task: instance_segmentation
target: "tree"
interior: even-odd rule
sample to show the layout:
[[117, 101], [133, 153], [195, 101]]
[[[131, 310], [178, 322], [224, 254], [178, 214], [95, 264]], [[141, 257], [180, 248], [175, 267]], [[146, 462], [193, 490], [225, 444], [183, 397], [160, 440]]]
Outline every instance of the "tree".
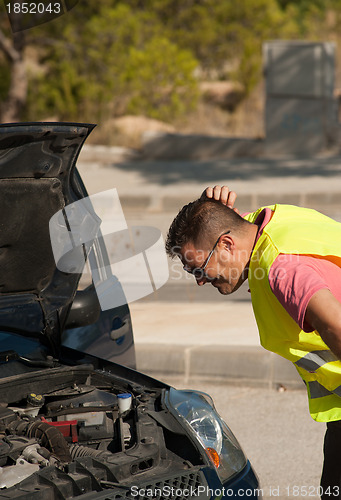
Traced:
[[[128, 112], [141, 113], [157, 118], [170, 120], [191, 110], [196, 103], [198, 95], [197, 79], [233, 79], [241, 83], [247, 95], [262, 76], [261, 44], [266, 39], [314, 37], [321, 32], [321, 26], [330, 10], [336, 13], [335, 20], [340, 20], [341, 0], [254, 0], [239, 0], [235, 2], [223, 0], [101, 0], [97, 2], [79, 2], [70, 12], [55, 20], [12, 36], [5, 14], [0, 15], [0, 77], [1, 119], [11, 121], [24, 118], [34, 120], [55, 116], [64, 120], [99, 121]], [[338, 21], [329, 33], [337, 33]], [[29, 72], [28, 61], [35, 70]]]
[[234, 79], [242, 83], [247, 94], [261, 78], [262, 52], [261, 48], [263, 40], [280, 37], [289, 38], [297, 36], [298, 32], [297, 27], [288, 14], [279, 8], [276, 0], [239, 0], [235, 2], [223, 0], [150, 0], [143, 2], [136, 0], [126, 0], [125, 3], [136, 9], [141, 8], [153, 12], [163, 26], [168, 39], [180, 47], [191, 51], [199, 63], [202, 76], [209, 79]]
[[40, 62], [46, 69], [31, 82], [40, 97], [29, 100], [28, 116], [57, 113], [62, 119], [93, 120], [100, 120], [127, 112], [143, 113], [161, 119], [172, 118], [194, 106], [197, 95], [197, 82], [193, 75], [197, 62], [191, 53], [167, 40], [163, 34], [162, 27], [152, 12], [136, 11], [122, 3], [114, 7], [107, 5], [101, 5], [97, 12], [82, 23], [73, 23], [71, 18], [64, 24], [58, 40], [49, 46]]
[[0, 49], [4, 57], [0, 66], [0, 72], [4, 75], [0, 89], [0, 94], [2, 98], [0, 111], [2, 121], [7, 122], [12, 122], [19, 121], [21, 116], [22, 111], [26, 103], [28, 88], [28, 79], [25, 64], [24, 52], [25, 46], [25, 35], [22, 31], [10, 36], [9, 23], [4, 15], [0, 18]]

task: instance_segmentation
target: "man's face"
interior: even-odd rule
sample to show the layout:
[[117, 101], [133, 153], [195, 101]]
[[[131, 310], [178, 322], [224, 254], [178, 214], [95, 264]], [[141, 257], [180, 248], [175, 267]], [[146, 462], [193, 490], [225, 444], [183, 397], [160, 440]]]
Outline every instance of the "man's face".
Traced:
[[[216, 288], [222, 294], [226, 295], [235, 292], [247, 278], [247, 270], [246, 265], [249, 259], [245, 250], [238, 250], [235, 239], [228, 234], [221, 236], [211, 256], [210, 255], [210, 248], [204, 250], [199, 248], [199, 246], [192, 243], [187, 243], [181, 248], [180, 257], [185, 269], [190, 272], [198, 268], [205, 269], [201, 272], [197, 271], [194, 276], [199, 286], [209, 283]], [[210, 261], [207, 262], [208, 256]]]

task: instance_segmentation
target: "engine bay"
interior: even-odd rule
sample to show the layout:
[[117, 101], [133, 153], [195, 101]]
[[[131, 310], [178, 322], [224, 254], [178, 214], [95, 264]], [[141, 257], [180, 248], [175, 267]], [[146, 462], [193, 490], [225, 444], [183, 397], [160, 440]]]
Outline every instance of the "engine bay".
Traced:
[[162, 405], [162, 388], [151, 389], [118, 379], [114, 375], [84, 366], [56, 368], [36, 372], [29, 377], [17, 376], [0, 383], [0, 498], [17, 498], [35, 500], [49, 498], [72, 498], [90, 491], [116, 490], [115, 498], [133, 484], [141, 484], [157, 476], [159, 484], [162, 478], [180, 474], [183, 479], [188, 475], [189, 484], [199, 484], [199, 470], [203, 459], [186, 435], [182, 427]]

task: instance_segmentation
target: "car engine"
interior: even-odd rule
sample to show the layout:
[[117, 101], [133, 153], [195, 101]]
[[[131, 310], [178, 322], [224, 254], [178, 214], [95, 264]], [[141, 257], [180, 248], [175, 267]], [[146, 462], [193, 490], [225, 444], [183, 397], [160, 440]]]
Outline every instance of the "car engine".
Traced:
[[88, 492], [112, 490], [113, 495], [104, 498], [126, 498], [126, 493], [132, 485], [152, 485], [151, 477], [161, 485], [163, 477], [166, 484], [180, 484], [184, 487], [197, 487], [204, 479], [200, 469], [203, 464], [201, 455], [185, 433], [183, 428], [162, 404], [162, 388], [150, 389], [133, 384], [122, 383], [111, 374], [83, 367], [66, 367], [36, 372], [34, 379], [26, 382], [21, 376], [16, 376], [12, 385], [9, 379], [0, 386], [0, 498], [16, 498], [32, 500], [62, 498], [69, 499]]

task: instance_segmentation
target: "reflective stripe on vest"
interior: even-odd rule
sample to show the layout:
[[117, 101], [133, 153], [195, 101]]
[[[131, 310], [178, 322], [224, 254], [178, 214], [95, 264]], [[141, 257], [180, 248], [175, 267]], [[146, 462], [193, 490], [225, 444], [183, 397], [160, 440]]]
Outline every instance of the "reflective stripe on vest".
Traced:
[[341, 385], [337, 387], [331, 391], [329, 391], [323, 386], [316, 381], [313, 382], [309, 382], [308, 384], [310, 392], [310, 396], [313, 400], [314, 399], [334, 394], [338, 396], [341, 396]]
[[332, 394], [332, 392], [328, 390], [316, 381], [314, 381], [308, 383], [310, 394], [311, 399], [315, 399], [327, 396]]
[[[267, 349], [276, 353], [293, 362], [299, 373], [307, 385], [309, 400], [309, 407], [312, 418], [318, 421], [341, 420], [341, 363], [322, 340], [318, 332], [304, 332], [285, 310], [271, 291], [268, 274], [272, 264], [279, 254], [310, 255], [326, 259], [341, 267], [341, 224], [313, 210], [285, 205], [270, 206], [274, 213], [270, 221], [265, 227], [252, 253], [248, 277], [252, 303], [259, 331], [261, 344]], [[263, 208], [244, 217], [253, 223]]]
[[306, 355], [294, 363], [297, 366], [304, 369], [309, 372], [314, 372], [326, 363], [338, 361], [338, 358], [329, 350], [322, 350], [320, 351], [314, 351], [310, 352]]

